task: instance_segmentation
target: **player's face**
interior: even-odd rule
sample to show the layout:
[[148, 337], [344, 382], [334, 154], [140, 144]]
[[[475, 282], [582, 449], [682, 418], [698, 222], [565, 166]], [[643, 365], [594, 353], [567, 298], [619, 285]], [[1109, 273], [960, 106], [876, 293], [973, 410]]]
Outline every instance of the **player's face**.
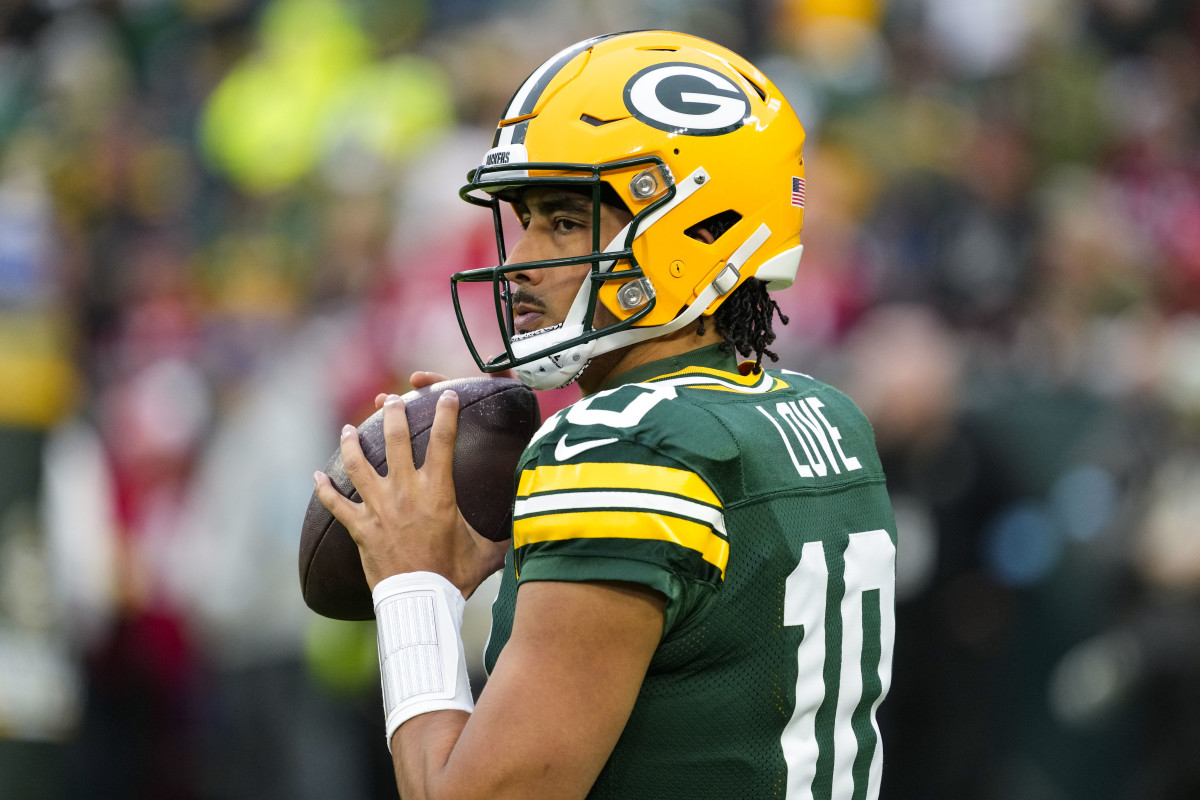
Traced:
[[[525, 232], [509, 255], [506, 263], [518, 263], [591, 254], [593, 246], [593, 213], [591, 197], [552, 187], [532, 187], [525, 190], [513, 205], [521, 220]], [[517, 333], [525, 333], [554, 325], [563, 321], [583, 281], [587, 278], [591, 268], [587, 263], [571, 266], [523, 270], [512, 273], [514, 326]], [[633, 217], [623, 209], [601, 204], [600, 237], [601, 246], [607, 246]], [[616, 320], [602, 307], [598, 307], [596, 326], [606, 325]]]

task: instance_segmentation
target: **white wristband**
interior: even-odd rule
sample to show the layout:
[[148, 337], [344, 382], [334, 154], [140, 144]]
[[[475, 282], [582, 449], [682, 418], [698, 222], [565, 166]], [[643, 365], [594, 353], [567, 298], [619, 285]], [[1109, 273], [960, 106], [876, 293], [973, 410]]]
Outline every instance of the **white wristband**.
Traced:
[[390, 751], [392, 735], [402, 723], [420, 714], [441, 710], [456, 709], [471, 712], [474, 708], [460, 632], [465, 601], [458, 589], [443, 576], [428, 571], [394, 575], [379, 582], [373, 592], [387, 741]]

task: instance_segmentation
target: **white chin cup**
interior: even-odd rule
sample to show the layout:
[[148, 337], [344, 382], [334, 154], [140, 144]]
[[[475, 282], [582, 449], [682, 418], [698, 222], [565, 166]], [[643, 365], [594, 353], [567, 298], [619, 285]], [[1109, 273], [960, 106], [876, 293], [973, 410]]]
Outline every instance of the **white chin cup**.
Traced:
[[[565, 348], [551, 354], [514, 368], [514, 372], [524, 385], [536, 390], [547, 390], [563, 387], [575, 380], [590, 361], [595, 344], [595, 340]], [[580, 323], [558, 325], [513, 337], [511, 343], [513, 354], [519, 358], [527, 355], [568, 341], [582, 335], [584, 326]]]

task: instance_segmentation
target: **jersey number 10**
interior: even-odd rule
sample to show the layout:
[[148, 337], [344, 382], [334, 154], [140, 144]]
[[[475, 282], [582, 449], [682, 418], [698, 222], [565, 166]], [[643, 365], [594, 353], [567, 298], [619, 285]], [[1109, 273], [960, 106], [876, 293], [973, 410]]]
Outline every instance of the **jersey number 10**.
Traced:
[[[874, 800], [879, 795], [882, 755], [875, 712], [890, 686], [892, 645], [894, 639], [895, 547], [886, 530], [876, 530], [850, 534], [841, 573], [831, 576], [823, 541], [805, 543], [799, 563], [785, 583], [784, 625], [804, 628], [797, 655], [796, 709], [780, 739], [788, 771], [786, 800]], [[828, 607], [841, 596], [837, 607]]]

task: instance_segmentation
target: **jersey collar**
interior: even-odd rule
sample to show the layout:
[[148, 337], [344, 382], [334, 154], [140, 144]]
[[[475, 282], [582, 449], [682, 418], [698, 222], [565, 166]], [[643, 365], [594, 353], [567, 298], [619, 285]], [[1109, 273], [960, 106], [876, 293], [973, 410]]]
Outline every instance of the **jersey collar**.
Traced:
[[602, 390], [612, 389], [627, 384], [645, 382], [660, 376], [675, 373], [693, 367], [700, 367], [724, 371], [735, 374], [739, 373], [737, 358], [733, 354], [722, 351], [720, 344], [713, 344], [638, 366], [620, 374], [602, 386]]

